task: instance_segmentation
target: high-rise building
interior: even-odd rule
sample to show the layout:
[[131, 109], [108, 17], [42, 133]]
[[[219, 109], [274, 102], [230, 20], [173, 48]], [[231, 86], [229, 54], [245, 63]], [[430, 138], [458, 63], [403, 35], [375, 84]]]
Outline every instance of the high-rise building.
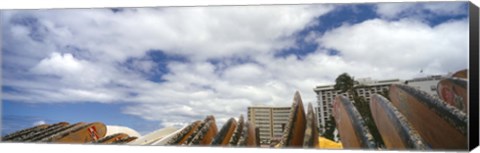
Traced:
[[[352, 101], [353, 97], [347, 93], [340, 93], [340, 91], [334, 89], [334, 85], [326, 85], [324, 86], [318, 86], [313, 90], [317, 95], [317, 105], [316, 109], [318, 117], [319, 123], [318, 121], [318, 125], [321, 135], [325, 130], [326, 123], [329, 119], [332, 114], [333, 102], [336, 96], [341, 94], [347, 97]], [[388, 90], [389, 86], [394, 83], [398, 84], [403, 83], [399, 79], [383, 80], [378, 81], [367, 78], [357, 79], [357, 83], [363, 85], [363, 87], [355, 89], [360, 97], [364, 97], [366, 101], [370, 101], [370, 96], [376, 93], [381, 93]]]
[[291, 107], [271, 107], [257, 106], [255, 107], [248, 107], [248, 121], [255, 124], [256, 127], [259, 128], [260, 143], [265, 144], [269, 144], [272, 139], [277, 139], [282, 137], [286, 124], [288, 123], [289, 115]]

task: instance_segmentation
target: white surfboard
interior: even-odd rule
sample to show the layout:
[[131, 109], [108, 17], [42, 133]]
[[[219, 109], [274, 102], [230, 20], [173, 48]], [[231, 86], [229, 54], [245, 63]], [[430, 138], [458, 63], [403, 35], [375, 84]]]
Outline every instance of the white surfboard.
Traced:
[[156, 141], [152, 143], [149, 144], [151, 145], [164, 145], [172, 138], [180, 132], [185, 128], [189, 125], [187, 125], [171, 133]]
[[178, 130], [178, 128], [172, 127], [167, 127], [160, 129], [145, 135], [133, 141], [128, 143], [128, 145], [148, 145], [163, 138], [164, 137]]

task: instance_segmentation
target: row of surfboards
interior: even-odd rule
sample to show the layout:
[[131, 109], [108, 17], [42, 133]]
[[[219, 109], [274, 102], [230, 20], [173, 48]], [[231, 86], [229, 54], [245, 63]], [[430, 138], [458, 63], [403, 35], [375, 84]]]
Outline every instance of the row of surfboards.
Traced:
[[[437, 86], [437, 90], [439, 97], [435, 97], [421, 90], [407, 85], [397, 84], [390, 85], [389, 94], [390, 100], [378, 94], [372, 95], [369, 105], [373, 119], [387, 149], [441, 150], [464, 150], [468, 149], [468, 132], [467, 127], [468, 119], [467, 112], [468, 114], [467, 79], [466, 70], [456, 72], [453, 76], [441, 79]], [[335, 97], [333, 113], [343, 147], [348, 149], [369, 148], [374, 149], [378, 148], [373, 141], [373, 138], [360, 114], [353, 105], [353, 102], [343, 96]]]
[[2, 139], [3, 142], [20, 142], [53, 143], [101, 143], [105, 144], [116, 143], [120, 144], [130, 142], [138, 137], [130, 136], [124, 133], [116, 133], [105, 137], [107, 130], [106, 125], [100, 122], [87, 123], [83, 122], [79, 122], [74, 124], [70, 124], [67, 122], [60, 122], [53, 124], [44, 124], [21, 130], [4, 136]]
[[[103, 123], [97, 122], [87, 124], [82, 122], [74, 124], [70, 124], [66, 122], [62, 122], [50, 125], [45, 124], [22, 130], [12, 133], [2, 137], [2, 141], [7, 142], [41, 142], [64, 143], [90, 143], [113, 144], [146, 145], [194, 145], [242, 147], [260, 147], [258, 130], [253, 123], [247, 120], [241, 114], [238, 120], [231, 118], [224, 124], [222, 128], [218, 131], [214, 116], [209, 115], [203, 120], [197, 120], [190, 124], [179, 129], [174, 127], [167, 127], [142, 136], [138, 138], [129, 136], [124, 133], [118, 133], [106, 136], [107, 128]], [[295, 92], [293, 103], [291, 110], [289, 120], [281, 140], [275, 147], [300, 147], [319, 148], [319, 137], [317, 125], [317, 119], [311, 104], [308, 105], [308, 110], [306, 114], [303, 105], [299, 92]]]

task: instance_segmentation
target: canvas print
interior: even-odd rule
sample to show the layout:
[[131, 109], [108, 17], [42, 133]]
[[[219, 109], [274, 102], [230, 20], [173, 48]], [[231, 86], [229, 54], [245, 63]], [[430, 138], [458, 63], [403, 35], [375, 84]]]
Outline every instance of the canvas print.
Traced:
[[1, 143], [35, 143], [46, 144], [57, 143], [80, 144], [234, 147], [269, 148], [346, 149], [397, 150], [468, 150], [468, 112], [469, 2], [407, 2], [401, 3], [371, 3], [220, 6], [60, 9], [1, 10], [2, 87]]

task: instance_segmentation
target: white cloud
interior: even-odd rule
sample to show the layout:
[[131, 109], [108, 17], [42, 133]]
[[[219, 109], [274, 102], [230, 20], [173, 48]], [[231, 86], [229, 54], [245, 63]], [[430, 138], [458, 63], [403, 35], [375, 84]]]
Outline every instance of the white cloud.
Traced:
[[452, 16], [457, 15], [466, 15], [468, 10], [467, 7], [467, 3], [463, 2], [432, 2], [426, 3], [418, 2], [416, 3], [379, 3], [376, 8], [377, 14], [384, 18], [389, 19], [401, 18], [405, 17], [424, 18], [429, 16], [425, 13], [427, 12], [431, 13], [435, 15], [448, 15]]
[[[281, 48], [292, 45], [292, 41], [287, 39], [293, 33], [305, 27], [314, 17], [324, 14], [333, 8], [322, 5], [299, 6], [242, 6], [220, 7], [188, 7], [151, 9], [147, 8], [137, 9], [127, 9], [120, 13], [113, 13], [107, 9], [101, 10], [65, 10], [31, 11], [50, 32], [49, 36], [51, 42], [61, 45], [71, 45], [80, 46], [87, 49], [99, 59], [121, 61], [129, 57], [135, 57], [142, 56], [148, 49], [160, 49], [166, 52], [188, 56], [192, 59], [197, 60], [230, 56], [241, 54], [253, 54], [257, 52], [268, 52], [275, 48]], [[8, 19], [16, 16], [7, 16]]]
[[42, 120], [38, 121], [37, 121], [32, 124], [34, 126], [45, 124], [46, 124], [46, 121]]
[[432, 74], [442, 74], [466, 68], [468, 64], [467, 60], [468, 50], [468, 24], [467, 20], [459, 20], [443, 23], [434, 27], [431, 27], [424, 23], [414, 20], [407, 19], [403, 20], [390, 22], [378, 19], [372, 19], [356, 25], [346, 25], [326, 33], [323, 37], [319, 39], [319, 43], [328, 48], [332, 48], [340, 51], [343, 58], [347, 61], [361, 63], [357, 66], [383, 71], [391, 69], [391, 74], [385, 73], [371, 73], [373, 70], [364, 69], [366, 72], [359, 72], [353, 75], [370, 76], [378, 78], [382, 78], [386, 76], [393, 77], [397, 76], [406, 79], [422, 69], [426, 72]]

